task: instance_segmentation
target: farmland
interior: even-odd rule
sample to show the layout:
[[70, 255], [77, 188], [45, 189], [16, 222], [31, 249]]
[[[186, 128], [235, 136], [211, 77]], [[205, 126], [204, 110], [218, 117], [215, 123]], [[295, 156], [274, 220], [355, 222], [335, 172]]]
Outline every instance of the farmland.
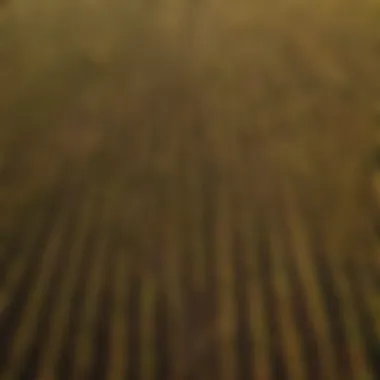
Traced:
[[0, 380], [13, 380], [138, 380], [287, 380], [377, 380], [380, 375], [380, 255], [377, 235], [380, 231], [380, 187], [376, 165], [380, 111], [380, 5], [370, 1], [224, 0], [81, 0], [10, 0], [0, 2]]

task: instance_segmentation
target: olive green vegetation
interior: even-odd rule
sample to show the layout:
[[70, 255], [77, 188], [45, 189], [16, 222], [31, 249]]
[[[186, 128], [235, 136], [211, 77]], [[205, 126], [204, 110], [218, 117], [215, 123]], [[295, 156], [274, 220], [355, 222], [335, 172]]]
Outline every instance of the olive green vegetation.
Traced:
[[[315, 360], [318, 380], [376, 379], [380, 326], [378, 283], [380, 264], [375, 228], [380, 204], [380, 187], [378, 183], [380, 110], [380, 7], [376, 1], [226, 0], [46, 1], [9, 0], [0, 5], [0, 291], [0, 358], [0, 378], [10, 380], [24, 376], [32, 360], [36, 379], [91, 379], [95, 370], [108, 379], [134, 379], [139, 366], [142, 379], [173, 378], [234, 379], [242, 368], [256, 380], [269, 380], [279, 360], [271, 343], [281, 341], [281, 359], [286, 363], [282, 379], [307, 380], [313, 371], [312, 338], [320, 355]], [[254, 353], [236, 354], [233, 342], [242, 328]], [[62, 371], [63, 353], [71, 348], [73, 355]], [[49, 337], [36, 326], [44, 319]], [[217, 361], [205, 358], [213, 346]], [[131, 352], [136, 345], [140, 361]], [[38, 359], [30, 354], [38, 346]], [[164, 318], [170, 326], [165, 335]], [[78, 328], [72, 332], [70, 319]], [[76, 307], [70, 301], [79, 296]], [[103, 336], [101, 344], [94, 337]]]

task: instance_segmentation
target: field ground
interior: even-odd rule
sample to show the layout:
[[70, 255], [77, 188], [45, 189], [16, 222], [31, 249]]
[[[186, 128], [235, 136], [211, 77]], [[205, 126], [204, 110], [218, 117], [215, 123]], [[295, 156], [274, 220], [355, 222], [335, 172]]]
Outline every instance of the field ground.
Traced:
[[380, 229], [380, 183], [376, 168], [377, 131], [380, 127], [380, 6], [375, 1], [225, 0], [45, 1], [7, 0], [0, 4], [0, 380], [122, 380], [191, 380], [375, 380], [380, 378], [380, 256], [375, 228]]

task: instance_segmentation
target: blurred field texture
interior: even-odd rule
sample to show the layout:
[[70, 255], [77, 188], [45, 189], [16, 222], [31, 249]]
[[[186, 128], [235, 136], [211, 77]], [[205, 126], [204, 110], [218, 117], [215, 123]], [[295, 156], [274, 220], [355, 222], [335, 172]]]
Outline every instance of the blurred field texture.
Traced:
[[371, 380], [380, 379], [380, 259], [377, 233], [380, 229], [380, 96], [380, 1], [361, 0], [249, 0], [3, 0], [0, 5], [0, 380]]

